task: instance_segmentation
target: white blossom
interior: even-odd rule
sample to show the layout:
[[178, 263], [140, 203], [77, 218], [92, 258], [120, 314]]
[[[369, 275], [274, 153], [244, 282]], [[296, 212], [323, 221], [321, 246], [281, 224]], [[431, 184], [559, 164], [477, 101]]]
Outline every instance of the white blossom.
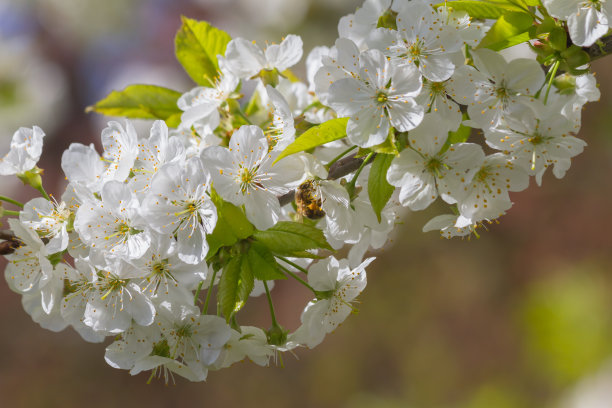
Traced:
[[348, 261], [344, 259], [339, 261], [335, 257], [332, 256], [315, 264], [309, 269], [308, 282], [315, 290], [329, 293], [328, 297], [314, 300], [308, 303], [301, 316], [302, 326], [295, 332], [294, 339], [311, 348], [319, 344], [327, 333], [332, 332], [337, 326], [343, 322], [354, 309], [351, 303], [363, 290], [367, 284], [365, 269], [375, 258], [368, 258], [357, 267], [353, 269], [348, 266]]
[[157, 320], [157, 325], [161, 332], [162, 338], [154, 345], [153, 354], [136, 362], [130, 373], [135, 375], [144, 370], [153, 370], [154, 375], [158, 370], [170, 370], [192, 381], [201, 381], [206, 378], [208, 367], [215, 363], [231, 335], [230, 329], [221, 317], [208, 315], [199, 315], [196, 307], [176, 307], [163, 301]]
[[0, 175], [13, 175], [20, 174], [33, 169], [40, 158], [42, 152], [44, 133], [39, 127], [35, 126], [32, 129], [22, 128], [15, 132], [11, 141], [9, 152], [2, 158], [0, 158]]
[[512, 162], [510, 157], [500, 153], [497, 153], [486, 157], [483, 164], [478, 168], [469, 184], [465, 185], [463, 193], [457, 196], [459, 213], [466, 219], [468, 224], [472, 224], [482, 220], [496, 219], [512, 206], [508, 191], [521, 191], [527, 188], [529, 183], [529, 177], [526, 171]]
[[107, 168], [102, 176], [105, 180], [110, 180], [125, 181], [129, 175], [131, 170], [138, 155], [138, 138], [135, 129], [130, 121], [126, 121], [125, 128], [117, 122], [111, 121], [108, 125], [102, 132], [101, 140], [104, 149], [103, 158], [108, 164]]
[[271, 71], [276, 70], [281, 73], [296, 64], [301, 59], [303, 52], [303, 43], [300, 37], [295, 35], [287, 35], [280, 44], [273, 44], [269, 45], [263, 50], [256, 44], [242, 38], [235, 38], [228, 44], [225, 56], [226, 58], [227, 67], [233, 74], [242, 79], [248, 79], [256, 75], [262, 70]]
[[452, 204], [457, 201], [456, 194], [462, 189], [463, 185], [471, 180], [484, 158], [484, 154], [480, 146], [470, 143], [458, 143], [451, 146], [445, 151], [441, 151], [447, 139], [447, 130], [439, 125], [434, 116], [427, 116], [421, 126], [409, 134], [410, 147], [406, 148], [392, 162], [387, 174], [387, 179], [390, 184], [400, 188], [399, 199], [402, 205], [407, 206], [413, 210], [421, 210], [426, 208], [440, 195], [447, 203]]
[[184, 112], [181, 117], [181, 128], [190, 129], [193, 125], [198, 132], [204, 134], [212, 132], [219, 126], [220, 120], [219, 108], [228, 100], [236, 89], [239, 83], [239, 78], [232, 73], [226, 68], [224, 60], [220, 59], [221, 70], [220, 75], [213, 80], [212, 87], [197, 87], [182, 95], [177, 102], [179, 108]]
[[215, 189], [219, 195], [229, 202], [239, 206], [244, 205], [247, 218], [260, 230], [272, 227], [279, 219], [281, 211], [277, 196], [284, 194], [297, 186], [303, 174], [303, 164], [296, 160], [290, 160], [284, 159], [273, 165], [274, 160], [278, 154], [269, 151], [269, 146], [266, 138], [261, 128], [254, 126], [243, 126], [233, 134], [229, 144], [229, 148], [217, 147], [210, 147], [204, 150], [202, 159], [207, 167], [211, 169]]
[[138, 155], [132, 170], [134, 174], [130, 181], [130, 185], [133, 190], [138, 193], [143, 193], [150, 188], [152, 179], [161, 166], [170, 162], [183, 162], [185, 159], [185, 150], [184, 146], [179, 138], [175, 136], [169, 137], [168, 128], [164, 121], [155, 121], [151, 128], [149, 139], [141, 139], [138, 144], [139, 150]]
[[355, 13], [347, 15], [341, 18], [338, 25], [339, 36], [342, 38], [347, 38], [353, 41], [361, 47], [365, 46], [366, 39], [372, 30], [376, 29], [379, 19], [384, 13], [390, 9], [392, 0], [366, 0], [362, 5]]
[[508, 62], [499, 54], [489, 49], [480, 49], [471, 52], [477, 69], [470, 66], [460, 67], [450, 81], [451, 96], [458, 102], [468, 106], [468, 112], [471, 122], [477, 127], [485, 128], [498, 126], [503, 120], [511, 120], [531, 110], [531, 105], [535, 104], [534, 96], [544, 83], [544, 74], [538, 62], [531, 59], [519, 58]]
[[507, 125], [485, 131], [486, 140], [489, 145], [504, 152], [512, 157], [514, 162], [524, 168], [530, 175], [534, 175], [537, 183], [541, 186], [542, 176], [548, 167], [553, 166], [553, 174], [558, 178], [562, 178], [571, 165], [571, 158], [581, 153], [586, 145], [584, 141], [573, 136], [573, 132], [577, 131], [576, 126], [563, 116], [553, 111], [549, 111], [541, 117], [527, 114]]
[[105, 335], [117, 334], [125, 331], [130, 327], [132, 319], [139, 325], [148, 326], [153, 323], [155, 315], [155, 308], [151, 301], [144, 295], [138, 285], [128, 279], [120, 277], [121, 273], [116, 270], [119, 264], [108, 264], [106, 268], [99, 268], [92, 265], [85, 260], [78, 260], [75, 263], [77, 268], [69, 280], [69, 293], [63, 300], [61, 313], [66, 321], [77, 326], [81, 323], [98, 333]]
[[128, 259], [136, 259], [142, 256], [147, 250], [150, 244], [150, 235], [145, 227], [145, 222], [140, 215], [140, 204], [135, 195], [126, 184], [115, 181], [109, 181], [103, 187], [100, 194], [100, 200], [93, 199], [85, 202], [81, 205], [76, 213], [74, 226], [81, 239], [95, 251], [104, 251], [105, 255], [111, 257], [124, 257]]
[[20, 213], [20, 221], [28, 227], [36, 231], [41, 237], [49, 240], [46, 246], [49, 254], [53, 254], [67, 249], [69, 241], [68, 227], [72, 214], [66, 203], [62, 201], [59, 203], [39, 197], [31, 200], [25, 204], [24, 208]]
[[78, 143], [72, 143], [67, 150], [63, 151], [61, 162], [61, 167], [68, 181], [76, 186], [80, 185], [92, 192], [98, 192], [102, 187], [105, 180], [104, 176], [108, 165], [104, 162], [92, 144], [88, 146]]
[[420, 76], [415, 68], [411, 66], [398, 66], [391, 63], [379, 50], [370, 50], [361, 54], [359, 58], [360, 66], [359, 77], [339, 79], [330, 86], [329, 93], [329, 105], [342, 117], [350, 117], [347, 126], [347, 136], [352, 143], [362, 147], [371, 147], [382, 143], [387, 139], [391, 125], [399, 131], [408, 131], [415, 128], [421, 121], [423, 117], [423, 108], [417, 104], [414, 99], [421, 90], [422, 84]]
[[236, 362], [241, 361], [248, 358], [255, 363], [261, 366], [267, 366], [270, 358], [274, 353], [273, 348], [268, 344], [265, 332], [257, 327], [247, 326], [240, 326], [241, 332], [232, 329], [230, 339], [224, 347], [219, 358], [214, 365], [215, 369], [225, 368], [230, 366]]
[[152, 186], [142, 205], [142, 212], [153, 229], [162, 234], [175, 234], [178, 245], [178, 257], [184, 262], [191, 264], [198, 264], [203, 261], [208, 251], [208, 245], [206, 235], [212, 233], [217, 222], [217, 211], [209, 195], [211, 180], [210, 174], [199, 158], [191, 158], [185, 163], [172, 162], [165, 165], [158, 171], [152, 181]]
[[379, 28], [373, 31], [368, 41], [369, 46], [383, 51], [387, 55], [401, 63], [416, 67], [426, 79], [436, 82], [447, 80], [453, 73], [457, 62], [461, 61], [460, 49], [462, 42], [458, 27], [446, 24], [447, 16], [439, 13], [429, 4], [423, 1], [416, 0], [411, 2], [410, 7], [404, 7], [397, 16], [397, 30]]
[[271, 126], [266, 132], [268, 139], [273, 151], [281, 152], [295, 140], [296, 129], [295, 131], [293, 112], [292, 112], [288, 103], [280, 92], [269, 85], [266, 88], [267, 94], [274, 108], [273, 115], [273, 121]]
[[357, 78], [360, 67], [359, 62], [360, 51], [354, 42], [348, 39], [340, 38], [336, 40], [335, 45], [328, 53], [321, 53], [320, 67], [313, 76], [313, 82], [316, 94], [322, 103], [329, 105], [328, 99], [329, 97], [329, 89], [332, 84], [338, 80], [344, 78]]
[[606, 0], [596, 0], [592, 1], [576, 0], [543, 0], [543, 4], [550, 15], [556, 18], [567, 21], [568, 30], [573, 43], [584, 48], [590, 46], [607, 33], [609, 29], [609, 20], [612, 16], [612, 3]]

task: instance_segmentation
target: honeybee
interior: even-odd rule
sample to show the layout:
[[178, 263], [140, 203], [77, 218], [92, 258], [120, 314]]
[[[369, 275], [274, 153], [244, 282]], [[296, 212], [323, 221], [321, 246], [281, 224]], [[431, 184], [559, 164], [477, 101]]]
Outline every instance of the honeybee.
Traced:
[[295, 200], [297, 207], [297, 212], [300, 216], [304, 216], [310, 219], [315, 220], [323, 218], [326, 214], [322, 207], [322, 199], [317, 193], [317, 187], [313, 180], [307, 180], [298, 187], [295, 193]]

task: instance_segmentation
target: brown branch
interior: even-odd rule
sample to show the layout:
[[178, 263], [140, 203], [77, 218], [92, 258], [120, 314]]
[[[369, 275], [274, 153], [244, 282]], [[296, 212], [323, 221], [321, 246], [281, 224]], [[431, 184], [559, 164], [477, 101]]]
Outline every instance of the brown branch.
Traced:
[[594, 44], [589, 47], [582, 48], [589, 54], [591, 61], [604, 57], [612, 53], [612, 35], [608, 35], [601, 38]]
[[[365, 157], [360, 157], [358, 158], [353, 155], [339, 160], [332, 165], [329, 170], [327, 180], [335, 180], [345, 176], [357, 170], [361, 165], [365, 159]], [[295, 189], [283, 195], [278, 197], [281, 207], [292, 202], [295, 196]], [[369, 165], [372, 161], [370, 159]]]
[[0, 230], [0, 240], [17, 240], [17, 238], [11, 230]]
[[12, 231], [8, 230], [0, 230], [0, 240], [5, 240], [2, 242], [0, 242], [0, 255], [7, 255], [11, 254], [18, 248], [23, 245], [21, 241], [14, 235]]
[[[328, 180], [334, 180], [345, 176], [358, 169], [365, 158], [357, 158], [353, 155], [342, 159], [332, 165], [328, 174]], [[612, 34], [603, 37], [594, 44], [592, 46], [583, 48], [589, 55], [592, 61], [606, 56], [612, 54]], [[294, 200], [295, 191], [291, 191], [279, 197], [280, 206], [284, 206]], [[462, 112], [467, 111], [467, 106], [463, 105], [460, 105]]]

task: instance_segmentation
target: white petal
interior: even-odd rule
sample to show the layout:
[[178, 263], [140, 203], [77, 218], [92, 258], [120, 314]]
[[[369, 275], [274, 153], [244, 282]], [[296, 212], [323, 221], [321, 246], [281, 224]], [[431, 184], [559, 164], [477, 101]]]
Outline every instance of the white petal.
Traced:
[[243, 79], [247, 79], [258, 73], [266, 65], [266, 59], [263, 52], [260, 47], [253, 43], [242, 38], [236, 38], [228, 43], [225, 56], [228, 69], [237, 76]]
[[389, 120], [385, 115], [380, 105], [376, 107], [372, 106], [364, 109], [358, 112], [348, 121], [347, 128], [347, 134], [350, 141], [355, 144], [361, 147], [371, 147], [382, 143], [387, 139], [389, 130]]
[[265, 55], [269, 65], [276, 68], [281, 72], [282, 72], [298, 63], [303, 54], [303, 43], [301, 37], [294, 35], [288, 35], [279, 45], [273, 44], [266, 48]]
[[255, 190], [249, 195], [247, 200], [245, 203], [245, 209], [247, 218], [258, 230], [265, 230], [275, 225], [279, 220], [281, 212], [280, 205], [278, 199], [274, 194], [261, 190]]
[[186, 263], [191, 265], [198, 264], [203, 261], [208, 251], [208, 245], [204, 231], [201, 225], [190, 226], [189, 223], [185, 223], [177, 232], [177, 247], [179, 259]]

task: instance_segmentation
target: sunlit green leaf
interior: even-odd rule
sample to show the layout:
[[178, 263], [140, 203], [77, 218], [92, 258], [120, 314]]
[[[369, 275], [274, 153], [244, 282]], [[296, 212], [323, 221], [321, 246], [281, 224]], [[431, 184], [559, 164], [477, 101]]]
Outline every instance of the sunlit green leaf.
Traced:
[[388, 138], [382, 143], [378, 145], [372, 146], [369, 150], [374, 152], [383, 154], [388, 155], [399, 155], [399, 151], [397, 147], [395, 137], [393, 129], [390, 133]]
[[[442, 7], [447, 6], [455, 10], [462, 11], [466, 11], [471, 17], [481, 19], [497, 19], [503, 15], [509, 9], [503, 5], [490, 2], [473, 0], [467, 0], [465, 1], [453, 1], [437, 4], [436, 7]], [[515, 7], [515, 11], [520, 9]]]
[[346, 129], [348, 118], [340, 118], [336, 119], [332, 119], [322, 124], [309, 129], [300, 136], [281, 153], [277, 158], [275, 162], [289, 155], [308, 150], [339, 139], [346, 137]]
[[247, 238], [252, 235], [255, 230], [252, 224], [249, 222], [244, 213], [240, 208], [228, 202], [222, 200], [220, 196], [212, 189], [211, 196], [213, 201], [217, 209], [218, 220], [213, 233], [207, 236], [207, 241], [209, 245], [209, 251], [207, 256], [207, 260], [213, 257], [221, 247], [233, 245], [240, 240]]
[[528, 41], [530, 38], [529, 29], [533, 26], [534, 20], [530, 14], [521, 12], [508, 12], [498, 19], [487, 33], [479, 45], [478, 48], [488, 48], [497, 51]]
[[164, 120], [171, 127], [177, 127], [180, 122], [180, 118], [183, 112], [177, 107], [177, 102], [182, 93], [167, 88], [151, 85], [131, 85], [120, 91], [113, 91], [105, 98], [94, 105], [87, 108], [85, 112], [95, 112], [109, 116], [114, 116], [143, 119], [157, 119]]
[[182, 17], [182, 25], [175, 38], [175, 49], [176, 57], [190, 77], [198, 84], [206, 86], [212, 86], [211, 80], [218, 75], [218, 64], [217, 55], [224, 55], [228, 44], [232, 38], [224, 31], [216, 28], [204, 21], [198, 21], [184, 17]]

